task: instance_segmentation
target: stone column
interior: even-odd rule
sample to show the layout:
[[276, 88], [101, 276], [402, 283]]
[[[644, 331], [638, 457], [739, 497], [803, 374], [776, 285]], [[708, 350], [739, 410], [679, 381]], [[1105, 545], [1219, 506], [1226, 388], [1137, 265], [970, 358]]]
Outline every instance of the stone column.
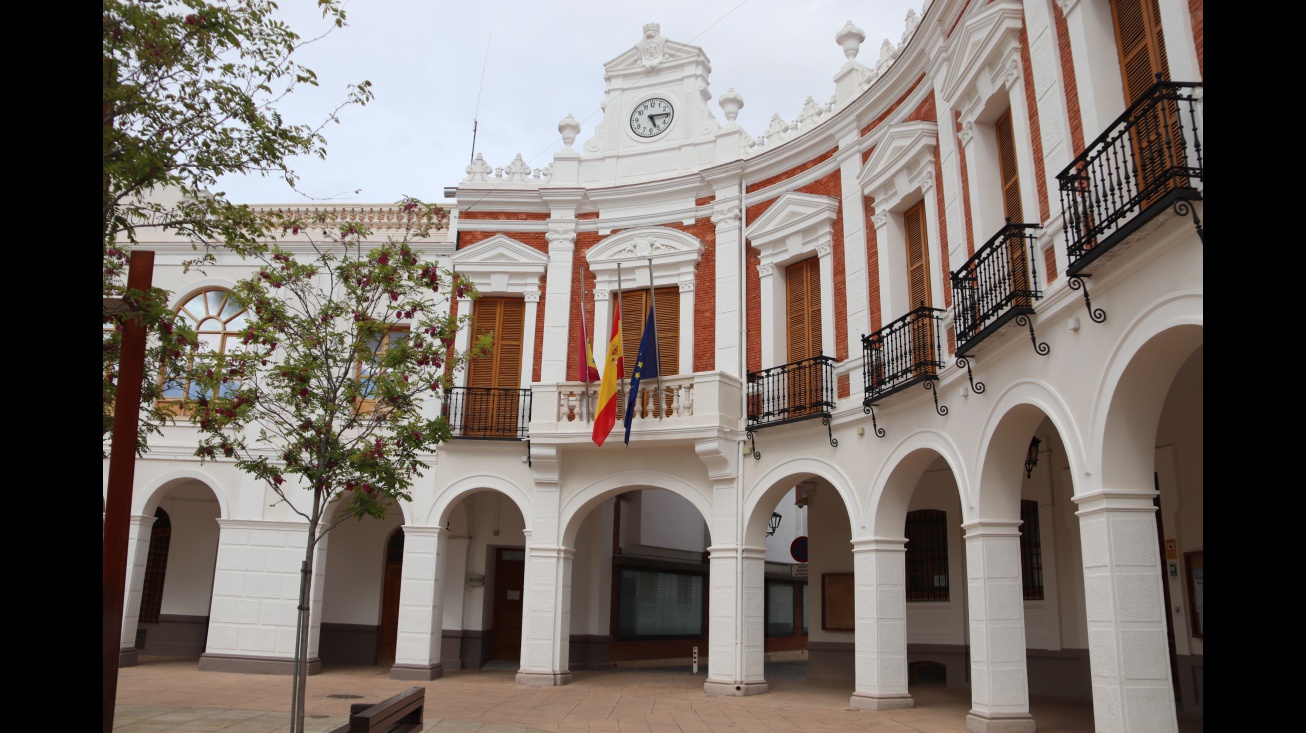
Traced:
[[404, 525], [404, 542], [395, 661], [390, 673], [391, 679], [432, 681], [442, 676], [441, 650], [443, 619], [442, 601], [446, 538], [447, 532], [441, 528]]
[[765, 547], [714, 544], [709, 549], [709, 674], [703, 690], [708, 696], [744, 696], [765, 693], [770, 689], [764, 675], [764, 587]]
[[[714, 295], [716, 307], [715, 334], [715, 369], [742, 379], [744, 375], [740, 373], [742, 360], [744, 316], [741, 312], [740, 294], [745, 282], [741, 268], [741, 214], [738, 195], [724, 198], [724, 191], [718, 189], [718, 199], [710, 220], [715, 226], [715, 285]], [[682, 315], [682, 324], [687, 320]]]
[[1166, 612], [1163, 593], [1153, 491], [1103, 489], [1075, 497], [1080, 523], [1095, 729], [1107, 733], [1177, 732], [1177, 718], [1170, 667]]
[[[303, 522], [219, 519], [219, 539], [206, 651], [199, 660], [198, 670], [292, 674], [295, 660], [297, 607], [308, 526]], [[310, 605], [307, 661], [309, 674], [317, 674], [321, 668], [318, 651], [328, 534], [316, 542], [309, 596]]]
[[555, 545], [532, 544], [528, 531], [523, 606], [523, 634], [521, 652], [521, 666], [516, 677], [517, 684], [534, 687], [568, 685], [572, 680], [569, 664], [571, 571], [574, 549]]
[[871, 538], [853, 541], [855, 602], [855, 690], [848, 705], [853, 709], [884, 710], [914, 707], [914, 701], [908, 693], [908, 675], [906, 621], [905, 538]]
[[126, 582], [126, 593], [123, 610], [120, 650], [119, 667], [134, 666], [137, 662], [138, 651], [134, 645], [139, 622], [139, 614], [147, 565], [152, 528], [155, 521], [155, 516], [131, 515], [129, 527], [126, 564], [127, 569]]
[[1036, 724], [1029, 712], [1028, 680], [1026, 658], [1019, 522], [982, 521], [962, 525], [965, 531], [971, 668], [972, 707], [967, 717], [967, 730], [973, 733], [1033, 733]]
[[[571, 295], [575, 276], [574, 253], [576, 236], [574, 219], [550, 220], [546, 238], [548, 242], [549, 258], [546, 273], [545, 313], [541, 367], [541, 382], [565, 382], [569, 360], [575, 352], [568, 349], [569, 340]], [[531, 351], [527, 352], [524, 364], [533, 364], [534, 334], [526, 334], [531, 342]], [[527, 387], [531, 381], [529, 373], [523, 376], [523, 387]], [[533, 320], [528, 317], [525, 323], [534, 324]]]

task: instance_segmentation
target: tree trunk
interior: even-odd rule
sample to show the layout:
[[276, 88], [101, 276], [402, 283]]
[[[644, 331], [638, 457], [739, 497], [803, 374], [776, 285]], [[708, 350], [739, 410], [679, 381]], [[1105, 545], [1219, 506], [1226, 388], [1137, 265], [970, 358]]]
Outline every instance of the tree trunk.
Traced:
[[320, 521], [321, 504], [321, 493], [315, 490], [313, 507], [311, 512], [304, 559], [301, 566], [301, 579], [297, 612], [296, 644], [291, 707], [291, 733], [304, 733], [307, 668], [311, 579], [313, 570], [313, 555], [316, 542], [316, 531]]

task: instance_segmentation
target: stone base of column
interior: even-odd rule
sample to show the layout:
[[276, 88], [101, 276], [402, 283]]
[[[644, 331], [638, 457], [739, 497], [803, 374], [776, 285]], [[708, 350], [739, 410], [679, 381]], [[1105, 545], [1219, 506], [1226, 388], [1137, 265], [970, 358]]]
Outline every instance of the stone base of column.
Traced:
[[437, 679], [443, 676], [443, 666], [439, 663], [432, 665], [398, 664], [394, 664], [389, 673], [390, 679], [403, 680], [429, 681]]
[[707, 681], [704, 685], [704, 691], [707, 696], [748, 696], [767, 693], [770, 685], [765, 681], [749, 682], [721, 682]]
[[570, 684], [573, 680], [571, 671], [554, 673], [536, 672], [518, 672], [516, 676], [516, 684], [529, 687], [545, 687], [560, 686]]
[[855, 692], [850, 698], [849, 707], [855, 710], [865, 710], [878, 711], [910, 708], [914, 708], [914, 700], [909, 694], [895, 695], [876, 695]]
[[[206, 653], [199, 658], [198, 671], [208, 671], [294, 675], [295, 659], [237, 655], [230, 655]], [[319, 657], [307, 660], [307, 675], [314, 675], [321, 672], [322, 663]]]
[[138, 662], [138, 650], [133, 647], [129, 649], [121, 649], [118, 664], [119, 668], [136, 666]]
[[1036, 729], [1035, 721], [1030, 714], [1014, 714], [1006, 715], [980, 714], [972, 710], [968, 714], [966, 720], [966, 730], [970, 733], [1034, 733]]

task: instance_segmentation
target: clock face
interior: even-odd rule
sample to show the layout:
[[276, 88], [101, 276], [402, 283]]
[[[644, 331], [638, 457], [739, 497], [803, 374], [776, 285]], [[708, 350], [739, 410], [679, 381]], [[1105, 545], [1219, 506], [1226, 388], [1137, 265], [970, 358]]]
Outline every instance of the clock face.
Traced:
[[674, 112], [672, 104], [668, 100], [658, 97], [654, 97], [643, 101], [635, 107], [631, 114], [630, 121], [631, 130], [639, 137], [649, 138], [659, 135], [669, 127], [673, 119]]

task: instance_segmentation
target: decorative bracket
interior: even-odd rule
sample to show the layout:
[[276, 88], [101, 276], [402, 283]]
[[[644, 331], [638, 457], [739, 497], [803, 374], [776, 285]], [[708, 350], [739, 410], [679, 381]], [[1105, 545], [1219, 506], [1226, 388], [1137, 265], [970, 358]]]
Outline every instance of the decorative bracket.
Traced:
[[1175, 213], [1180, 216], [1185, 216], [1191, 214], [1199, 240], [1204, 244], [1203, 227], [1195, 209], [1187, 200], [1181, 199], [1174, 203], [1172, 208]]
[[974, 381], [969, 360], [965, 357], [958, 357], [956, 364], [958, 368], [966, 368], [971, 390], [977, 394], [983, 394], [986, 388], [984, 383]]
[[755, 443], [755, 436], [752, 430], [746, 431], [746, 436], [750, 442], [750, 451], [755, 460], [760, 460], [760, 453], [756, 450]]
[[1096, 323], [1104, 323], [1106, 319], [1106, 313], [1101, 309], [1093, 309], [1087, 288], [1083, 279], [1091, 276], [1087, 275], [1076, 275], [1069, 277], [1068, 286], [1073, 290], [1083, 289], [1085, 302], [1091, 319]]
[[938, 402], [938, 393], [935, 379], [927, 379], [924, 383], [925, 389], [932, 392], [937, 413], [941, 416], [945, 416], [948, 414], [949, 410], [947, 406], [940, 406]]
[[822, 417], [822, 423], [827, 427], [827, 431], [831, 446], [833, 447], [837, 447], [838, 443], [837, 439], [833, 438], [830, 417], [827, 415]]
[[1037, 354], [1045, 356], [1050, 353], [1050, 347], [1045, 343], [1039, 343], [1036, 338], [1032, 323], [1032, 319], [1026, 314], [1019, 314], [1016, 319], [1017, 326], [1027, 326], [1029, 331], [1032, 343]]
[[871, 415], [873, 424], [873, 431], [879, 438], [883, 438], [885, 435], [885, 430], [878, 428], [873, 408], [875, 406], [864, 402], [863, 407], [863, 413]]

